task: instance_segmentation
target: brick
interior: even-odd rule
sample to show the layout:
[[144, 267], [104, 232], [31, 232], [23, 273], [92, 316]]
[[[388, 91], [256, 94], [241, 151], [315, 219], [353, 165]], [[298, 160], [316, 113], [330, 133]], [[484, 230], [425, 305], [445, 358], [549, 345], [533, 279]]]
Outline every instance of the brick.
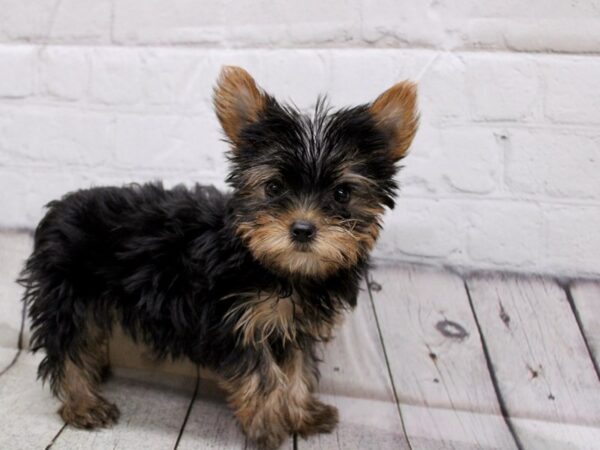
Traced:
[[194, 171], [204, 173], [210, 172], [225, 175], [226, 160], [224, 154], [227, 147], [222, 141], [221, 131], [216, 118], [189, 117], [181, 116], [149, 116], [119, 115], [116, 122], [116, 147], [114, 163], [122, 167], [141, 168], [153, 168], [156, 175], [160, 177], [169, 170], [187, 168]]
[[489, 2], [474, 2], [470, 0], [460, 0], [449, 2], [437, 2], [432, 5], [430, 13], [435, 15], [443, 24], [446, 36], [443, 42], [447, 48], [492, 49], [545, 52], [593, 52], [598, 50], [600, 41], [600, 13], [594, 0], [589, 0], [578, 2], [570, 2], [535, 0], [526, 3], [516, 0]]
[[202, 109], [206, 110], [211, 100], [212, 87], [216, 79], [219, 67], [214, 67], [209, 58], [204, 52], [200, 54], [187, 50], [159, 49], [146, 50], [143, 54], [143, 73], [144, 99], [148, 105], [163, 105], [174, 106], [183, 111], [190, 112]]
[[[462, 57], [451, 54], [430, 54], [428, 60], [430, 64], [421, 66], [422, 76], [418, 83], [419, 89], [419, 102], [422, 121], [429, 121], [435, 124], [447, 121], [463, 121], [468, 118], [467, 87], [465, 79], [465, 65]], [[398, 64], [402, 63], [401, 59]]]
[[54, 0], [4, 0], [0, 14], [0, 40], [9, 41], [21, 41], [45, 43], [54, 42], [98, 43], [109, 41], [110, 37], [111, 0], [62, 0], [58, 2]]
[[371, 0], [360, 0], [360, 6], [362, 29], [361, 37], [367, 44], [390, 47], [407, 46], [425, 47], [443, 46], [445, 38], [444, 25], [439, 19], [434, 9], [426, 2], [400, 2], [393, 0], [380, 0], [375, 3]]
[[600, 138], [593, 132], [586, 133], [568, 130], [563, 131], [519, 129], [510, 131], [506, 163], [506, 182], [513, 193], [542, 194], [558, 197], [583, 198], [600, 198]]
[[89, 88], [90, 66], [88, 51], [80, 48], [49, 47], [40, 53], [41, 74], [41, 78], [40, 82], [44, 93], [49, 96], [64, 100], [81, 100], [85, 99]]
[[20, 47], [8, 48], [4, 45], [0, 50], [0, 66], [3, 68], [0, 72], [0, 97], [14, 98], [25, 97], [32, 94], [34, 87], [35, 65], [35, 54], [33, 49], [29, 47]]
[[524, 58], [520, 56], [488, 54], [487, 55], [464, 58], [466, 69], [466, 82], [469, 86], [468, 95], [470, 109], [473, 119], [482, 121], [503, 120], [520, 121], [531, 117], [540, 101], [540, 89], [538, 71], [536, 65], [528, 58]]
[[600, 60], [596, 57], [582, 57], [578, 58], [555, 58], [541, 65], [546, 85], [545, 110], [547, 116], [553, 121], [569, 123], [583, 123], [600, 124], [600, 89], [598, 89], [598, 81], [600, 77]]
[[422, 196], [443, 191], [444, 187], [440, 185], [439, 167], [439, 159], [442, 151], [440, 130], [432, 126], [426, 122], [422, 122], [408, 154], [406, 158], [402, 160], [401, 169], [397, 177], [401, 191], [401, 195]]
[[543, 215], [540, 207], [534, 204], [512, 202], [484, 202], [470, 205], [467, 215], [468, 222], [467, 245], [468, 256], [472, 264], [481, 265], [493, 265], [510, 269], [539, 267], [544, 243], [543, 234]]
[[500, 184], [503, 162], [502, 133], [491, 129], [485, 129], [470, 127], [441, 130], [441, 151], [438, 159], [431, 162], [437, 169], [442, 182], [448, 185], [448, 189], [463, 193], [487, 194], [496, 190]]
[[[146, 0], [140, 1], [118, 0], [115, 3], [114, 18], [114, 33], [116, 41], [124, 43], [190, 43], [210, 45], [227, 43], [236, 46], [277, 46], [311, 44], [318, 42], [339, 42], [356, 35], [360, 27], [360, 17], [355, 0], [337, 0], [325, 3], [318, 0], [309, 0], [300, 4], [244, 0], [229, 4], [200, 2], [193, 0], [173, 0], [167, 9], [161, 0]], [[335, 10], [335, 16], [330, 15]]]
[[544, 209], [547, 233], [545, 247], [549, 270], [554, 272], [558, 271], [572, 275], [597, 275], [599, 271], [598, 263], [600, 252], [600, 233], [598, 233], [598, 223], [600, 223], [600, 207], [596, 206], [568, 205], [564, 206], [549, 206]]
[[7, 227], [24, 227], [33, 228], [41, 219], [45, 211], [44, 207], [49, 201], [59, 198], [66, 193], [86, 185], [83, 177], [84, 169], [74, 170], [69, 167], [50, 169], [41, 169], [24, 166], [18, 167], [0, 167], [0, 203], [3, 209], [2, 226]]
[[41, 108], [26, 110], [2, 110], [1, 114], [6, 117], [3, 132], [0, 138], [0, 148], [4, 152], [10, 154], [15, 162], [39, 165], [62, 165], [66, 166], [75, 164], [92, 165], [99, 164], [112, 159], [113, 146], [113, 119], [108, 115], [97, 113], [81, 113], [53, 108]]
[[138, 103], [142, 100], [142, 65], [139, 53], [130, 49], [111, 49], [109, 50], [97, 50], [92, 53], [92, 69], [90, 94], [92, 101], [109, 104], [126, 105]]
[[362, 49], [344, 49], [327, 52], [328, 71], [324, 76], [327, 80], [327, 92], [335, 105], [354, 105], [373, 101], [379, 95], [394, 84], [407, 79], [415, 81], [422, 67], [426, 65], [431, 56], [428, 52], [415, 52], [404, 50], [374, 50], [366, 52]]
[[[261, 78], [261, 83], [267, 87], [268, 92], [283, 101], [291, 101], [301, 108], [306, 108], [314, 106], [319, 95], [326, 94], [329, 86], [328, 68], [326, 63], [328, 59], [327, 55], [306, 50], [295, 50], [290, 53], [274, 52], [267, 52], [262, 57], [263, 72]], [[311, 82], [307, 83], [308, 78]]]
[[404, 195], [418, 196], [434, 194], [489, 194], [500, 190], [502, 183], [504, 141], [501, 137], [505, 134], [500, 130], [470, 126], [438, 129], [423, 122], [408, 155], [402, 162], [403, 168], [398, 177]]
[[460, 206], [457, 202], [443, 201], [435, 199], [413, 199], [400, 197], [397, 202], [395, 210], [386, 212], [384, 230], [377, 245], [376, 256], [398, 259], [404, 257], [434, 258], [438, 259], [451, 256], [454, 252], [461, 252], [464, 245], [463, 228], [456, 226], [456, 222], [461, 220], [462, 215]]

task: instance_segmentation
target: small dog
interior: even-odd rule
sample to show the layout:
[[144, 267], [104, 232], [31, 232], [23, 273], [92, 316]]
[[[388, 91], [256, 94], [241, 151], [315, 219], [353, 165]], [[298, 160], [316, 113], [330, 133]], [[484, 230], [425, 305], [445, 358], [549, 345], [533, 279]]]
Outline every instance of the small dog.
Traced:
[[53, 393], [63, 402], [59, 412], [66, 423], [83, 428], [107, 427], [118, 420], [119, 410], [102, 396], [98, 387], [108, 366], [107, 342], [115, 321], [134, 339], [147, 343], [159, 357], [186, 357], [215, 371], [245, 434], [267, 448], [277, 448], [291, 432], [303, 436], [333, 430], [338, 420], [338, 410], [319, 401], [314, 394], [319, 375], [315, 350], [318, 343], [329, 340], [344, 311], [355, 306], [360, 280], [367, 266], [369, 255], [379, 234], [384, 207], [393, 208], [397, 185], [393, 178], [417, 131], [416, 86], [407, 81], [394, 85], [370, 104], [330, 112], [320, 100], [312, 117], [280, 103], [258, 87], [252, 77], [240, 67], [224, 67], [214, 90], [215, 110], [230, 145], [230, 194], [205, 186], [165, 188], [158, 184], [95, 188], [73, 192], [49, 204], [47, 213], [36, 229], [34, 249], [25, 266], [21, 280], [32, 326], [32, 351], [45, 350], [38, 376], [49, 381]]

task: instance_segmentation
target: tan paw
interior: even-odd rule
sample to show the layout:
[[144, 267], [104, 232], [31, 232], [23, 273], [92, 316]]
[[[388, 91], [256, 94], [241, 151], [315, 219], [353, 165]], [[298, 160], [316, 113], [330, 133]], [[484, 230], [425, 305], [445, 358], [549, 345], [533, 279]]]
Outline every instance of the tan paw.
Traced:
[[92, 402], [66, 403], [60, 408], [59, 413], [66, 423], [75, 427], [80, 428], [91, 429], [111, 426], [118, 421], [120, 414], [117, 406], [101, 398]]
[[300, 427], [296, 430], [300, 436], [304, 438], [310, 435], [320, 433], [329, 433], [333, 431], [339, 422], [339, 414], [337, 409], [333, 406], [323, 403], [318, 400], [313, 399], [307, 412], [309, 416]]

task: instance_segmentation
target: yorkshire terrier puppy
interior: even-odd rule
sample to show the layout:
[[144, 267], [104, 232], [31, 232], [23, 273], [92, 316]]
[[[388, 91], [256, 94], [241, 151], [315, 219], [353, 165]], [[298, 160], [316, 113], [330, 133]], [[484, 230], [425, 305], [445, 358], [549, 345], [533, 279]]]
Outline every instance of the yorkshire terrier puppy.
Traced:
[[330, 112], [320, 101], [311, 117], [279, 102], [259, 88], [251, 76], [239, 67], [224, 67], [214, 92], [215, 110], [230, 145], [230, 194], [208, 186], [164, 188], [159, 184], [95, 188], [74, 192], [48, 204], [48, 211], [36, 229], [34, 249], [25, 266], [21, 279], [32, 325], [32, 349], [46, 351], [38, 372], [62, 403], [59, 413], [67, 424], [84, 428], [107, 426], [117, 421], [120, 411], [100, 394], [100, 382], [108, 365], [107, 340], [116, 321], [134, 339], [144, 342], [160, 357], [186, 357], [217, 372], [229, 402], [246, 435], [266, 447], [275, 449], [291, 432], [305, 436], [334, 429], [338, 420], [338, 410], [319, 401], [314, 394], [319, 375], [315, 347], [328, 339], [346, 309], [355, 307], [359, 283], [378, 235], [385, 206], [393, 208], [397, 186], [393, 178], [417, 131], [416, 86], [408, 81], [396, 84], [371, 103]]

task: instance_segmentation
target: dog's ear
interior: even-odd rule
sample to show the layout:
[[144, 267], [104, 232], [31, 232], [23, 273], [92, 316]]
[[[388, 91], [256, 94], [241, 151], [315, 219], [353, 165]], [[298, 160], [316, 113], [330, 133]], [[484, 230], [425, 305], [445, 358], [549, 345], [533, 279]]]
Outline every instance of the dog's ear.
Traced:
[[378, 97], [369, 107], [369, 111], [372, 115], [378, 127], [388, 136], [391, 155], [394, 161], [398, 161], [405, 156], [418, 128], [418, 113], [416, 109], [417, 93], [417, 85], [409, 81], [403, 81], [393, 86]]
[[257, 120], [259, 113], [266, 107], [266, 96], [256, 84], [250, 74], [240, 67], [230, 66], [224, 66], [221, 71], [214, 92], [213, 100], [216, 114], [227, 137], [235, 144], [239, 144], [239, 135], [243, 128]]

